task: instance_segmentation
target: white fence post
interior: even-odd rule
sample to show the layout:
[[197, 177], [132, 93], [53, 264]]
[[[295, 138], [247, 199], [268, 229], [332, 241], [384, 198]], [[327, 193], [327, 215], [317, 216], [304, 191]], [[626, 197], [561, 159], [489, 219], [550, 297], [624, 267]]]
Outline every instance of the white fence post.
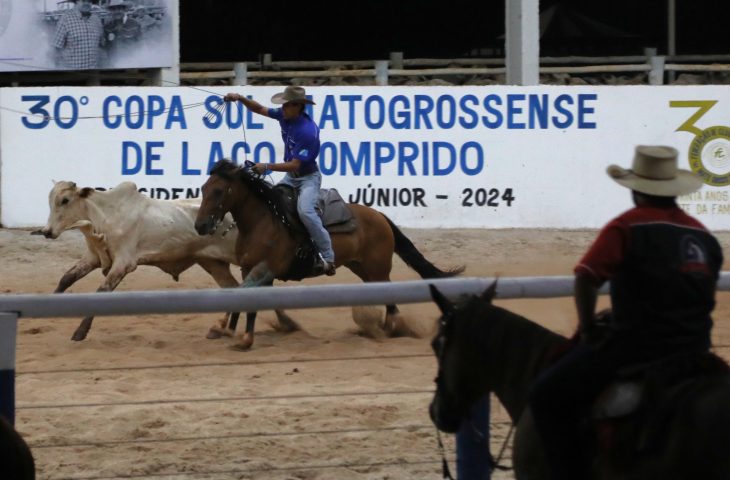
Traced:
[[403, 69], [403, 52], [390, 52], [390, 66], [391, 68], [400, 70]]
[[12, 424], [14, 424], [15, 418], [15, 372], [16, 350], [16, 342], [18, 315], [15, 313], [0, 313], [0, 416], [4, 417]]
[[651, 69], [649, 73], [649, 85], [664, 85], [665, 61], [665, 56], [655, 56], [657, 55], [650, 57], [649, 61]]
[[376, 85], [381, 86], [388, 86], [388, 61], [384, 60], [380, 60], [375, 62], [375, 81]]
[[238, 85], [243, 86], [247, 85], [247, 66], [246, 62], [236, 62], [233, 69], [234, 71], [234, 77], [232, 80], [232, 85]]

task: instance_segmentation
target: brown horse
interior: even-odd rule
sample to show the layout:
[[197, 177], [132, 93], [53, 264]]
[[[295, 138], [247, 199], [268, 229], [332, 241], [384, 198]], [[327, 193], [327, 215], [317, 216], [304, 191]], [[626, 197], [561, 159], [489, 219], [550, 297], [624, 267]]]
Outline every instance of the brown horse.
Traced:
[[[295, 229], [284, 213], [284, 206], [275, 188], [251, 171], [248, 166], [242, 167], [228, 160], [220, 160], [211, 170], [209, 178], [201, 188], [203, 197], [195, 223], [196, 230], [202, 235], [211, 234], [227, 212], [231, 212], [239, 232], [236, 247], [244, 280], [242, 287], [271, 285], [274, 280], [297, 280], [318, 274], [312, 269], [314, 256], [311, 241], [304, 231]], [[348, 204], [357, 228], [349, 232], [331, 233], [332, 243], [338, 267], [344, 265], [365, 282], [390, 281], [393, 253], [396, 253], [423, 278], [451, 277], [462, 272], [463, 267], [442, 271], [425, 259], [408, 238], [383, 214], [370, 208], [356, 204]], [[253, 343], [256, 312], [248, 312], [246, 330], [235, 347], [239, 349], [248, 349]], [[399, 318], [397, 305], [386, 305], [385, 332], [394, 332]], [[232, 317], [229, 327], [235, 330], [235, 321]], [[280, 325], [284, 329], [292, 329], [291, 325]]]
[[[528, 390], [535, 376], [552, 361], [555, 352], [567, 347], [567, 339], [507, 310], [492, 305], [496, 283], [480, 296], [471, 296], [453, 304], [432, 286], [432, 296], [442, 312], [438, 333], [431, 344], [438, 359], [437, 388], [429, 410], [433, 422], [442, 431], [455, 432], [475, 402], [489, 392], [494, 392], [517, 426], [513, 449], [513, 463], [516, 480], [546, 480], [550, 478], [541, 444], [534, 428], [530, 411], [526, 409]], [[642, 405], [636, 410], [623, 412], [610, 419], [594, 420], [592, 433], [587, 432], [586, 441], [593, 453], [594, 480], [678, 480], [699, 479], [730, 480], [730, 377], [724, 365], [712, 374], [694, 376], [673, 386], [655, 390], [657, 401]]]

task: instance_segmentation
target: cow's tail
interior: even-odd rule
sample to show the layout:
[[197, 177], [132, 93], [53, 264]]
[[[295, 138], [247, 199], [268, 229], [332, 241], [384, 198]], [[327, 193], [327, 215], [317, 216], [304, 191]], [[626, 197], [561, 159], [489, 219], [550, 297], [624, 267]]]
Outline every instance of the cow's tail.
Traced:
[[460, 274], [465, 270], [465, 266], [458, 266], [445, 271], [441, 270], [425, 258], [418, 250], [415, 246], [391, 220], [387, 216], [383, 215], [390, 226], [395, 239], [395, 252], [407, 265], [418, 273], [423, 279], [436, 278], [443, 278], [452, 277]]

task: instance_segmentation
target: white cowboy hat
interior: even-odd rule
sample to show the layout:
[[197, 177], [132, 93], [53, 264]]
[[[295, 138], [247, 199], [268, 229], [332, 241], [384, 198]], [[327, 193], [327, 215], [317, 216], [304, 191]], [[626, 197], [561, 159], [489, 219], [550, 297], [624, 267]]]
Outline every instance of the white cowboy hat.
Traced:
[[675, 148], [668, 146], [640, 146], [636, 147], [634, 159], [631, 169], [625, 169], [616, 165], [610, 165], [606, 171], [609, 176], [619, 184], [632, 190], [654, 196], [671, 197], [688, 194], [700, 189], [703, 184], [703, 179], [691, 171], [678, 168], [678, 152]]
[[309, 104], [316, 104], [305, 96], [305, 89], [298, 86], [287, 86], [284, 91], [285, 92], [278, 93], [272, 96], [271, 101], [275, 104], [284, 104], [290, 102]]

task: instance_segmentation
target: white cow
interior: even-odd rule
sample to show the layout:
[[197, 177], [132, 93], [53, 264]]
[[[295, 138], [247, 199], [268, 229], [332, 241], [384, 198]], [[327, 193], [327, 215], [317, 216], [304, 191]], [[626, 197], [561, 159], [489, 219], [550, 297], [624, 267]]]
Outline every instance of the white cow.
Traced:
[[[136, 269], [138, 265], [153, 265], [168, 273], [177, 281], [181, 273], [197, 263], [206, 270], [222, 288], [239, 286], [230, 271], [229, 264], [239, 264], [235, 249], [237, 233], [229, 214], [213, 235], [200, 236], [193, 227], [200, 200], [162, 200], [152, 199], [138, 192], [137, 186], [131, 182], [123, 182], [111, 190], [102, 192], [88, 187], [79, 189], [75, 183], [67, 181], [55, 182], [49, 194], [50, 213], [47, 224], [39, 233], [53, 240], [68, 229], [78, 229], [83, 233], [88, 249], [84, 256], [62, 276], [54, 293], [60, 293], [95, 269], [101, 268], [106, 278], [97, 291], [113, 291], [126, 275]], [[71, 338], [77, 341], [85, 339], [94, 317], [85, 317]], [[297, 325], [282, 311], [276, 311], [280, 329], [295, 330]], [[207, 338], [219, 338], [225, 332], [226, 318], [211, 328]], [[230, 329], [235, 329], [238, 313], [231, 317]]]

